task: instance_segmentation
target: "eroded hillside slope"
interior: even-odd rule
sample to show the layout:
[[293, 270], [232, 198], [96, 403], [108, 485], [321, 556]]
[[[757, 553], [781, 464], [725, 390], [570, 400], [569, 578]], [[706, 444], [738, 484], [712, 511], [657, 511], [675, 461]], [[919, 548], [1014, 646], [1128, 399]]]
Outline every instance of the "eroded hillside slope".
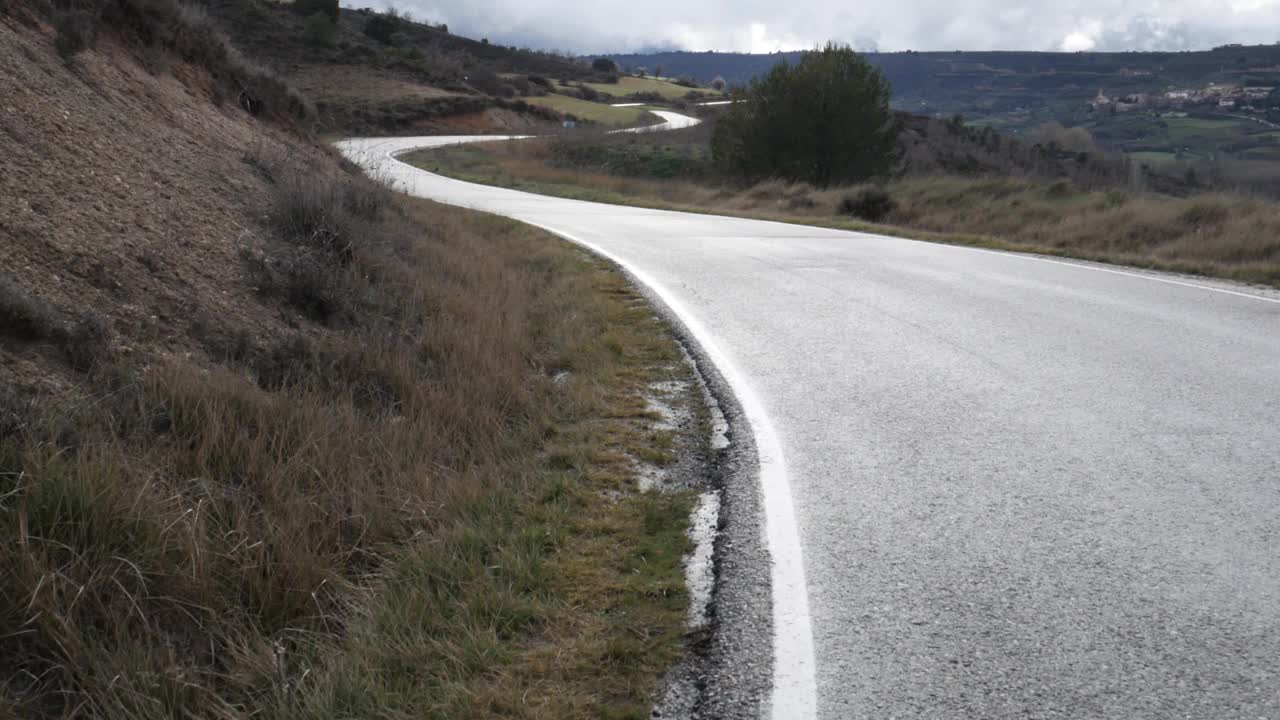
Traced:
[[686, 598], [680, 567], [691, 495], [684, 491], [639, 493], [636, 468], [670, 463], [673, 452], [697, 453], [682, 429], [655, 429], [646, 398], [652, 386], [689, 375], [665, 328], [618, 274], [595, 260], [526, 226], [392, 195], [306, 134], [310, 104], [227, 46], [205, 14], [169, 0], [88, 0], [67, 11], [34, 3], [0, 5], [0, 636], [0, 717], [205, 718], [283, 717], [648, 717], [661, 672], [683, 651]]
[[[264, 226], [270, 187], [265, 177], [246, 164], [247, 158], [288, 154], [324, 163], [323, 154], [265, 121], [251, 116], [231, 100], [214, 101], [219, 92], [207, 69], [177, 59], [168, 72], [150, 74], [118, 38], [103, 38], [96, 51], [78, 54], [67, 63], [53, 51], [55, 30], [41, 22], [27, 29], [10, 17], [0, 17], [0, 148], [6, 170], [0, 176], [0, 262], [11, 284], [51, 313], [50, 323], [66, 327], [94, 321], [105, 328], [107, 351], [126, 354], [143, 350], [163, 354], [200, 352], [232, 325], [261, 340], [289, 329], [277, 312], [257, 300], [250, 278], [240, 270], [240, 249], [274, 241]], [[1, 371], [5, 384], [40, 390], [59, 390], [72, 380], [46, 344], [4, 344]]]

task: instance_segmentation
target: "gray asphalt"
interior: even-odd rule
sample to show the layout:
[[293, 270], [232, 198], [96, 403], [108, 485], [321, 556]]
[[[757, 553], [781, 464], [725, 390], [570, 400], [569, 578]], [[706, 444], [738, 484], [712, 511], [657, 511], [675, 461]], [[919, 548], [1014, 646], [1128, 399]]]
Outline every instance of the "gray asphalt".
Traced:
[[458, 183], [380, 160], [384, 150], [445, 141], [431, 138], [352, 144], [347, 152], [377, 151], [371, 165], [420, 195], [512, 216], [592, 242], [658, 281], [713, 334], [772, 420], [787, 463], [804, 560], [815, 647], [818, 710], [821, 717], [973, 717], [1280, 718], [1280, 301], [1274, 292], [1203, 280], [799, 226], [580, 203]]

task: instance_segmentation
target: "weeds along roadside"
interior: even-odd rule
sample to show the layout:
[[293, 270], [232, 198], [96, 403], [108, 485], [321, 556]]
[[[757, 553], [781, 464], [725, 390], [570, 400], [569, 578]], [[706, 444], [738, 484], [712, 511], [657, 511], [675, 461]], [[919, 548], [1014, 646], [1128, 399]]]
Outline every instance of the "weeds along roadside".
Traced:
[[660, 462], [670, 439], [653, 433], [643, 395], [646, 384], [686, 373], [670, 335], [617, 273], [575, 248], [514, 222], [392, 195], [366, 179], [277, 157], [250, 157], [274, 190], [268, 224], [283, 243], [246, 243], [240, 258], [262, 301], [292, 318], [296, 331], [260, 347], [228, 327], [220, 328], [206, 358], [121, 356], [107, 339], [60, 325], [56, 314], [7, 284], [0, 298], [7, 333], [65, 348], [68, 362], [99, 390], [49, 407], [40, 399], [7, 397], [0, 427], [0, 627], [0, 714], [23, 716], [171, 717], [179, 711], [204, 717], [648, 717], [657, 676], [680, 654], [686, 601], [680, 564], [686, 545], [687, 494], [637, 493], [632, 470], [638, 457]]
[[[569, 156], [553, 142], [524, 140], [425, 150], [403, 157], [406, 162], [459, 179], [582, 200], [772, 220], [878, 233], [930, 241], [1045, 254], [1280, 286], [1280, 205], [1245, 193], [1205, 192], [1179, 197], [1116, 189], [1080, 189], [1068, 181], [1016, 176], [971, 177], [937, 174], [904, 177], [884, 184], [825, 189], [775, 179], [744, 186], [708, 178], [702, 158], [684, 148], [662, 148], [638, 157], [610, 157], [618, 169], [574, 166], [565, 159], [598, 161], [589, 147], [571, 146]], [[696, 181], [651, 175], [670, 164], [695, 173]]]

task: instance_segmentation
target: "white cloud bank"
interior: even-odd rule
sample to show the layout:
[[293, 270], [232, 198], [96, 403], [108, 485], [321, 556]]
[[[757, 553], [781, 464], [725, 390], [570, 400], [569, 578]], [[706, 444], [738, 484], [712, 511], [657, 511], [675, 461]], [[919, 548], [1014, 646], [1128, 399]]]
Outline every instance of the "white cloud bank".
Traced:
[[498, 42], [579, 53], [622, 52], [644, 48], [762, 52], [809, 48], [832, 38], [864, 49], [899, 50], [1165, 50], [1202, 49], [1229, 42], [1257, 44], [1280, 42], [1280, 0], [1074, 0], [1029, 2], [917, 0], [866, 2], [841, 0], [591, 0], [398, 0], [395, 5], [422, 20], [448, 23], [453, 32]]

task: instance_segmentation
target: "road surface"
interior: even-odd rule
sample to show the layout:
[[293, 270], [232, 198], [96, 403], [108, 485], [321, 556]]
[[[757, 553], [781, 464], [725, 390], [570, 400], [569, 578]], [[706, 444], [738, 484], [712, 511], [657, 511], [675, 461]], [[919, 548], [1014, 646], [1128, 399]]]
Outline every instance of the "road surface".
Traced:
[[701, 123], [700, 119], [669, 111], [657, 110], [651, 110], [650, 113], [661, 118], [662, 122], [649, 125], [610, 131], [610, 134], [619, 133], [643, 133], [681, 129], [695, 126]]
[[390, 159], [394, 152], [464, 139], [413, 138], [344, 142], [344, 152], [417, 195], [503, 214], [549, 228], [606, 253], [650, 283], [727, 370], [759, 445], [775, 607], [772, 715], [784, 717], [1280, 718], [1280, 294], [1226, 283], [792, 225], [591, 204], [463, 183], [422, 172]]

